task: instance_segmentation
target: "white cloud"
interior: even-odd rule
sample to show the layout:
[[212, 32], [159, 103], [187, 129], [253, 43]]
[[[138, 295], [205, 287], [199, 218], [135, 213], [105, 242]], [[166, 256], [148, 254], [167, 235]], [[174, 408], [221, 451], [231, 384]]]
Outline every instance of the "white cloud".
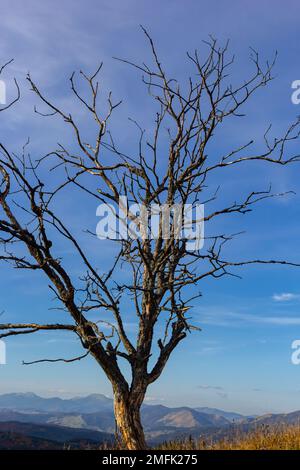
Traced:
[[271, 325], [286, 326], [300, 325], [300, 316], [270, 316], [262, 314], [253, 314], [223, 311], [213, 312], [215, 313], [207, 313], [203, 316], [199, 322], [201, 324], [209, 324], [217, 326], [227, 326], [234, 327], [243, 326], [252, 324], [263, 325], [267, 324]]
[[204, 347], [195, 354], [200, 355], [217, 354], [222, 351], [222, 348], [218, 346], [206, 346]]
[[299, 294], [287, 293], [283, 293], [279, 294], [274, 294], [272, 298], [273, 298], [274, 301], [279, 302], [286, 302], [288, 301], [300, 299], [300, 295]]

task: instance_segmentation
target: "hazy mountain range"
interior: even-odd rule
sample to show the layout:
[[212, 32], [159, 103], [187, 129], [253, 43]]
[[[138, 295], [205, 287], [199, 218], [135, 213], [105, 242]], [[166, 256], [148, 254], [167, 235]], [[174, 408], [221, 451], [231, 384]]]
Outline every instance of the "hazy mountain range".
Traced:
[[[93, 394], [89, 396], [69, 399], [56, 398], [43, 398], [33, 393], [12, 393], [0, 396], [0, 448], [60, 448], [67, 446], [78, 448], [88, 444], [95, 446], [102, 442], [112, 441], [115, 428], [113, 409], [113, 401], [101, 394]], [[286, 414], [271, 414], [258, 417], [242, 415], [213, 408], [201, 407], [194, 408], [186, 407], [171, 408], [161, 405], [144, 405], [142, 409], [142, 420], [148, 441], [152, 443], [191, 435], [197, 437], [201, 436], [222, 437], [230, 432], [237, 426], [243, 430], [261, 424], [288, 423], [298, 423], [300, 418], [300, 411]], [[13, 443], [9, 441], [15, 441], [15, 447]]]

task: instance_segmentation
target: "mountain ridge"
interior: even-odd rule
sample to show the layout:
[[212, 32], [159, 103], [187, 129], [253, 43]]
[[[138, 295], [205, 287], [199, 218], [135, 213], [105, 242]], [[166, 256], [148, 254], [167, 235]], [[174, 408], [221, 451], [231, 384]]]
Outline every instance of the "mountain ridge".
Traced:
[[[4, 433], [9, 431], [12, 422], [16, 434], [30, 435], [33, 440], [40, 439], [55, 441], [55, 437], [61, 435], [60, 443], [70, 441], [70, 434], [79, 432], [81, 439], [90, 440], [93, 446], [95, 441], [112, 440], [115, 430], [115, 422], [113, 410], [113, 400], [101, 394], [92, 394], [85, 397], [76, 397], [68, 399], [64, 399], [57, 397], [44, 398], [30, 392], [25, 394], [20, 393], [4, 394], [0, 395], [0, 432]], [[245, 416], [238, 413], [221, 410], [216, 408], [200, 407], [168, 407], [164, 405], [144, 404], [141, 411], [142, 421], [148, 441], [157, 443], [166, 440], [182, 438], [189, 436], [218, 438], [231, 432], [235, 429], [246, 430], [259, 425], [285, 423], [300, 423], [300, 411], [283, 414], [267, 414], [260, 416]], [[41, 442], [36, 441], [37, 445], [42, 445]]]
[[[23, 409], [22, 406], [27, 410], [34, 409], [38, 411], [59, 411], [63, 412], [72, 411], [79, 411], [83, 412], [86, 410], [81, 408], [75, 409], [76, 406], [80, 407], [86, 403], [91, 410], [90, 412], [97, 412], [98, 410], [97, 406], [101, 404], [101, 406], [106, 405], [109, 407], [113, 407], [113, 399], [101, 394], [97, 394], [95, 393], [84, 396], [77, 396], [70, 398], [63, 398], [55, 396], [51, 397], [43, 397], [32, 392], [25, 392], [23, 393], [10, 393], [0, 394], [0, 409], [10, 409], [19, 410]], [[171, 409], [177, 409], [186, 408], [196, 410], [208, 414], [214, 414], [222, 416], [228, 416], [232, 415], [236, 417], [247, 417], [247, 416], [239, 413], [213, 408], [206, 407], [178, 406]], [[143, 407], [152, 407], [171, 408], [161, 404], [149, 404], [145, 403]], [[53, 404], [61, 407], [61, 409], [53, 410]], [[62, 409], [65, 404], [66, 408]], [[19, 399], [19, 403], [15, 402]], [[49, 406], [45, 407], [47, 403]], [[73, 406], [74, 410], [71, 409]]]

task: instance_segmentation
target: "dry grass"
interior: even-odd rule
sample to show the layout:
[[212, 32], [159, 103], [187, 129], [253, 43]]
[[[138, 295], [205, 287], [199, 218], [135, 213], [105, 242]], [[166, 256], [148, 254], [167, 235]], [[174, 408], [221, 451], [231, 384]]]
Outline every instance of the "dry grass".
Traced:
[[238, 431], [230, 437], [222, 439], [216, 442], [209, 440], [202, 439], [198, 440], [192, 439], [188, 439], [180, 441], [170, 441], [163, 444], [158, 448], [161, 450], [300, 450], [300, 425], [278, 425], [270, 427], [270, 426], [263, 425], [258, 427], [253, 431], [245, 432]]
[[[219, 439], [205, 438], [195, 439], [191, 438], [180, 440], [175, 440], [166, 442], [152, 449], [155, 450], [300, 450], [300, 423], [296, 425], [290, 425], [280, 424], [271, 426], [267, 425], [259, 425], [254, 429], [247, 432], [238, 427], [232, 431], [229, 437]], [[125, 450], [124, 446], [120, 443], [112, 445], [111, 443], [103, 444], [97, 449], [104, 450]]]

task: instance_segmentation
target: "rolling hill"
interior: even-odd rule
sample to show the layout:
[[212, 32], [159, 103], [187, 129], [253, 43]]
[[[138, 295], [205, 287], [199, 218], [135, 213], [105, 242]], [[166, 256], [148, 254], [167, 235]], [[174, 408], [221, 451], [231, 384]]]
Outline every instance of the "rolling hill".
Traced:
[[[93, 445], [113, 440], [115, 425], [113, 409], [113, 401], [103, 395], [94, 394], [89, 396], [69, 399], [53, 398], [43, 398], [31, 393], [14, 393], [10, 394], [0, 395], [0, 430], [6, 443], [8, 434], [23, 446], [21, 437], [33, 440], [32, 446], [50, 448], [52, 444], [56, 446], [64, 445], [79, 446], [84, 442]], [[284, 414], [272, 414], [255, 417], [248, 417], [237, 413], [211, 408], [199, 407], [195, 408], [185, 407], [172, 408], [161, 405], [144, 405], [142, 409], [142, 419], [147, 439], [152, 443], [157, 443], [169, 439], [183, 438], [189, 435], [196, 437], [203, 436], [223, 436], [237, 428], [243, 431], [250, 430], [260, 425], [287, 424], [298, 424], [300, 420], [300, 411]]]

